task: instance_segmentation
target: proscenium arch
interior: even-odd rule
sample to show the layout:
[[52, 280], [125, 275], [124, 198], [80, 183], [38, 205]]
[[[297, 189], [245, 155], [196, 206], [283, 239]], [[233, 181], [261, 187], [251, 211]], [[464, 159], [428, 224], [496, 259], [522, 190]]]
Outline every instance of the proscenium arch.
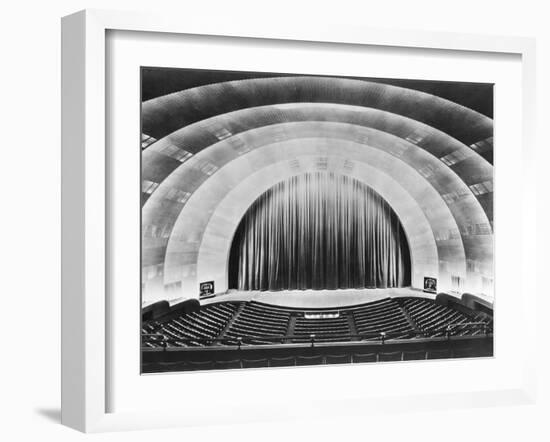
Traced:
[[[181, 163], [169, 155], [174, 148], [190, 154], [196, 154], [212, 145], [224, 140], [229, 144], [228, 148], [246, 153], [247, 147], [245, 133], [268, 125], [277, 125], [278, 130], [274, 132], [275, 139], [289, 136], [284, 133], [286, 127], [284, 123], [330, 122], [350, 124], [385, 132], [417, 146], [439, 159], [449, 155], [460, 155], [460, 161], [451, 166], [441, 165], [449, 168], [468, 186], [492, 180], [493, 167], [490, 163], [468, 146], [440, 131], [410, 118], [377, 109], [341, 104], [313, 103], [288, 103], [284, 104], [247, 108], [214, 117], [190, 125], [180, 129], [153, 144], [143, 152], [143, 160], [148, 166], [144, 171], [144, 179], [160, 183], [176, 169]], [[492, 199], [481, 195], [476, 195], [491, 222], [492, 220]], [[431, 173], [426, 168], [425, 173]]]
[[[454, 220], [448, 211], [448, 209], [439, 197], [439, 205], [443, 208], [443, 212], [447, 211], [447, 215], [439, 218], [442, 220], [438, 221], [437, 214], [438, 210], [434, 209], [433, 205], [436, 200], [438, 200], [438, 196], [434, 189], [431, 189], [432, 194], [426, 195], [425, 191], [420, 194], [423, 195], [430, 196], [425, 200], [429, 201], [432, 206], [427, 207], [429, 215], [432, 217], [432, 225], [436, 227], [439, 226], [452, 227]], [[242, 177], [238, 176], [233, 176], [229, 173], [224, 173], [230, 164], [224, 167], [214, 174], [204, 185], [208, 184], [208, 187], [214, 186], [215, 178], [219, 178], [219, 183], [224, 188], [228, 185], [233, 185], [239, 183]], [[193, 195], [186, 206], [189, 210], [192, 206], [192, 201], [204, 201], [209, 199], [208, 194], [203, 186], [202, 190]], [[460, 265], [461, 269], [451, 269], [451, 273], [462, 275], [464, 271], [464, 252], [459, 253], [455, 249], [453, 252], [448, 254], [452, 257], [450, 258], [459, 256]], [[379, 156], [382, 155], [386, 155], [386, 159], [383, 161], [378, 158], [379, 161], [372, 161], [377, 164], [386, 163], [386, 166], [390, 172], [395, 170], [396, 165], [388, 155], [380, 151], [377, 151]], [[449, 250], [450, 245], [454, 242], [456, 249], [457, 245], [461, 248], [460, 241], [452, 238], [449, 238], [443, 241], [439, 240], [439, 246], [444, 251]], [[325, 146], [320, 150], [325, 153], [326, 153], [329, 147], [326, 139], [314, 140], [311, 146], [316, 146], [315, 151], [318, 156], [319, 153], [319, 146]], [[415, 181], [418, 185], [429, 188], [429, 187], [422, 177], [409, 167], [408, 175], [415, 177]], [[188, 251], [187, 256], [192, 261], [196, 260], [196, 258], [198, 251], [192, 251], [193, 247], [188, 247], [191, 245], [189, 241], [185, 241], [185, 249]], [[364, 146], [360, 146], [356, 145], [353, 150], [355, 155], [359, 161], [365, 158]], [[397, 169], [397, 176], [400, 177], [407, 176], [407, 174], [405, 165], [401, 165], [401, 167]], [[338, 150], [343, 157], [350, 157], [351, 153], [339, 148]], [[266, 151], [260, 153], [256, 152], [258, 161], [266, 157]], [[165, 274], [167, 278], [167, 283], [171, 282], [170, 273], [170, 269], [166, 269]], [[427, 260], [437, 266], [437, 253], [434, 257]], [[424, 231], [429, 231], [432, 238], [431, 240], [433, 243], [433, 232], [428, 222], [426, 230]], [[401, 219], [407, 218], [414, 222], [416, 218], [413, 216], [408, 216], [404, 217], [398, 214]], [[189, 288], [193, 294], [196, 290], [196, 287], [193, 282]], [[284, 153], [283, 157], [292, 157], [292, 153], [290, 150]], [[302, 146], [306, 143], [305, 140], [293, 140]], [[445, 219], [450, 220], [452, 224], [448, 225], [440, 221]], [[251, 153], [245, 157], [241, 157], [238, 161], [246, 161]], [[411, 205], [419, 211], [418, 201]], [[170, 260], [172, 253], [168, 252], [166, 255], [167, 260]], [[412, 251], [414, 248], [413, 241], [409, 241]], [[198, 236], [191, 241], [199, 242], [200, 240]], [[176, 244], [178, 243], [177, 236], [175, 233], [174, 238]], [[428, 243], [428, 242], [424, 240], [419, 242], [424, 245]], [[176, 266], [177, 271], [181, 271], [181, 266]], [[191, 213], [198, 214], [198, 212], [191, 210]], [[273, 172], [271, 166], [269, 169], [269, 173]], [[205, 216], [210, 216], [207, 212], [210, 212], [207, 210]], [[413, 256], [413, 266], [416, 261]], [[395, 204], [389, 203], [396, 209]], [[285, 165], [285, 169], [289, 169], [288, 165]], [[182, 219], [186, 218], [189, 219], [189, 217], [182, 216]], [[197, 273], [191, 269], [190, 273]], [[390, 199], [386, 196], [382, 195], [388, 200]], [[329, 141], [334, 144], [335, 140]], [[413, 183], [409, 182], [409, 187]], [[397, 188], [393, 184], [391, 187]], [[456, 229], [456, 224], [454, 224], [454, 229]], [[196, 219], [195, 215], [192, 219]]]
[[[242, 217], [258, 196], [282, 180], [305, 173], [318, 171], [317, 156], [310, 154], [298, 155], [291, 160], [281, 160], [251, 174], [235, 187], [229, 190], [213, 212], [205, 227], [197, 255], [196, 275], [198, 282], [209, 277], [217, 283], [223, 292], [227, 287], [227, 280], [230, 249], [234, 234]], [[400, 184], [386, 174], [364, 163], [357, 162], [352, 170], [346, 169], [346, 158], [330, 155], [327, 170], [354, 178], [369, 186], [378, 193], [390, 204], [402, 223], [409, 245], [411, 264], [411, 282], [413, 286], [421, 287], [425, 272], [439, 276], [439, 265], [437, 245], [430, 227], [429, 221], [413, 199]], [[184, 288], [192, 288], [197, 282], [190, 278]], [[289, 167], [289, 163], [299, 163], [298, 170]], [[268, 175], [265, 169], [269, 169]]]
[[[460, 200], [451, 204], [447, 203], [458, 224], [456, 228], [435, 232], [443, 243], [447, 236], [460, 238], [466, 245], [466, 258], [472, 261], [478, 261], [481, 271], [487, 274], [489, 265], [485, 268], [481, 268], [492, 256], [492, 237], [488, 235], [463, 235], [471, 225], [489, 224], [484, 212], [465, 184], [443, 164], [426, 152], [412, 144], [385, 133], [342, 123], [312, 122], [288, 123], [285, 133], [297, 137], [315, 134], [328, 139], [359, 140], [363, 142], [368, 141], [380, 151], [390, 151], [395, 161], [406, 161], [422, 179], [429, 182], [432, 187], [438, 189], [438, 199], [443, 194], [460, 190], [463, 196]], [[183, 164], [165, 180], [144, 207], [144, 220], [153, 224], [158, 223], [154, 218], [159, 213], [166, 222], [168, 212], [160, 210], [166, 203], [163, 199], [163, 194], [173, 188], [180, 188], [192, 194], [201, 185], [212, 178], [201, 173], [196, 166], [207, 160], [212, 164], [221, 166], [240, 157], [237, 152], [229, 148], [228, 140], [224, 140], [204, 150]], [[279, 126], [268, 126], [247, 132], [241, 136], [250, 150], [241, 158], [246, 158], [259, 145], [273, 139], [278, 130]], [[433, 165], [431, 180], [418, 174], [418, 168]], [[417, 198], [420, 205], [424, 205], [429, 198], [426, 196]], [[147, 214], [152, 214], [151, 218], [147, 219]], [[325, 153], [331, 150], [328, 146]], [[153, 241], [159, 243], [158, 238]], [[292, 152], [287, 153], [292, 157]], [[338, 143], [334, 140], [333, 145]]]
[[[215, 259], [226, 260], [230, 242], [223, 243], [222, 238], [232, 237], [238, 223], [247, 209], [258, 196], [280, 180], [305, 171], [318, 170], [318, 157], [330, 142], [321, 138], [266, 145], [251, 153], [255, 158], [252, 164], [243, 158], [230, 163], [208, 182], [199, 189], [179, 216], [171, 243], [167, 247], [165, 278], [180, 277], [180, 262], [171, 262], [177, 255], [178, 251], [193, 250], [192, 244], [185, 244], [188, 233], [198, 230], [212, 234], [197, 238], [198, 270], [212, 268]], [[413, 272], [413, 283], [415, 287], [422, 287], [422, 277], [429, 273], [445, 275], [449, 272], [461, 276], [466, 276], [464, 248], [459, 238], [449, 238], [438, 243], [434, 239], [434, 229], [456, 229], [456, 221], [435, 190], [410, 168], [404, 164], [395, 164], [388, 155], [375, 149], [365, 152], [365, 147], [350, 143], [340, 145], [327, 163], [326, 169], [345, 174], [366, 184], [382, 196], [392, 207], [401, 221], [409, 242]], [[200, 206], [207, 213], [204, 218], [190, 217], [190, 213], [196, 213]], [[418, 196], [427, 196], [424, 211], [417, 200]], [[285, 153], [282, 158], [277, 155], [282, 149]], [[224, 197], [230, 190], [232, 197]], [[206, 202], [211, 202], [212, 206], [205, 207]], [[223, 223], [231, 219], [230, 225]], [[372, 167], [373, 162], [379, 167]], [[349, 168], [351, 162], [354, 168]]]
[[[178, 282], [182, 285], [173, 297], [196, 297], [196, 290], [199, 281], [214, 279], [217, 291], [227, 290], [227, 269], [232, 238], [239, 222], [248, 208], [259, 195], [282, 179], [310, 171], [316, 171], [318, 155], [310, 152], [274, 163], [272, 163], [252, 173], [237, 163], [230, 164], [199, 189], [189, 202], [179, 219], [181, 224], [177, 229], [181, 234], [175, 233], [172, 237], [174, 249], [170, 249], [166, 255], [164, 278], [156, 287], [159, 293], [154, 293], [155, 287], [144, 291], [144, 298], [149, 300], [166, 299], [163, 288]], [[398, 182], [379, 170], [359, 161], [355, 162], [353, 170], [348, 170], [350, 154], [346, 157], [336, 155], [329, 158], [327, 170], [338, 172], [359, 180], [375, 190], [390, 204], [400, 219], [407, 237], [411, 258], [412, 278], [416, 280], [415, 286], [421, 287], [423, 275], [427, 274], [443, 276], [439, 268], [438, 250], [429, 221], [416, 202]], [[456, 260], [454, 273], [465, 274], [464, 255], [461, 243], [456, 240], [450, 240], [455, 242], [455, 253], [448, 257]], [[206, 214], [203, 220], [195, 217], [199, 210]], [[289, 165], [299, 163], [299, 170], [294, 169]], [[231, 186], [227, 186], [230, 175], [234, 180]], [[219, 196], [214, 201], [212, 195]]]

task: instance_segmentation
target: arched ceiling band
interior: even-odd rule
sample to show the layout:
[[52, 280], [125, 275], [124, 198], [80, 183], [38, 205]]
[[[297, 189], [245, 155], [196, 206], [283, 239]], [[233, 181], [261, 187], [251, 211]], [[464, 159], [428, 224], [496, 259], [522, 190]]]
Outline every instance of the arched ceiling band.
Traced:
[[[279, 125], [275, 135], [276, 139], [290, 136], [283, 131], [287, 128], [280, 124], [290, 122], [340, 122], [379, 130], [391, 134], [423, 149], [439, 159], [454, 172], [469, 186], [475, 186], [481, 183], [492, 183], [492, 167], [486, 160], [471, 149], [453, 138], [435, 129], [408, 118], [374, 109], [345, 105], [334, 105], [323, 103], [301, 103], [270, 106], [242, 110], [219, 116], [188, 126], [173, 133], [162, 139], [143, 152], [143, 179], [160, 184], [171, 172], [198, 152], [224, 139], [233, 148], [245, 153], [249, 148], [240, 135], [248, 131], [268, 125]], [[485, 193], [476, 192], [476, 196], [480, 201], [490, 221], [492, 221], [492, 198], [487, 198]], [[421, 167], [420, 172], [427, 176], [434, 172], [430, 166]]]
[[[280, 145], [266, 146], [255, 152], [259, 161], [254, 161], [254, 166], [243, 158], [235, 161], [223, 168], [192, 196], [179, 217], [166, 252], [163, 281], [149, 281], [144, 290], [145, 296], [154, 296], [155, 290], [160, 290], [159, 300], [165, 287], [179, 286], [184, 294], [195, 293], [198, 281], [214, 280], [218, 289], [223, 291], [227, 286], [227, 261], [233, 233], [246, 210], [261, 193], [284, 178], [319, 169], [319, 143], [300, 143], [298, 150], [291, 148], [297, 155], [290, 160], [280, 160], [276, 151], [280, 149]], [[360, 161], [350, 160], [354, 154], [343, 147], [340, 155], [329, 156], [324, 170], [353, 177], [364, 182], [382, 195], [394, 209], [404, 224], [412, 254], [413, 284], [421, 288], [423, 275], [443, 275], [449, 270], [458, 275], [465, 275], [465, 262], [463, 248], [459, 238], [449, 239], [443, 249], [444, 255], [440, 261], [430, 222], [442, 225], [446, 222], [456, 225], [443, 203], [431, 205], [428, 220], [413, 197], [398, 183], [388, 175]], [[350, 170], [350, 161], [354, 164]], [[441, 263], [442, 272], [438, 271]]]
[[[416, 195], [416, 204], [430, 217], [433, 228], [431, 234], [436, 236], [440, 255], [440, 266], [450, 266], [452, 262], [447, 262], [441, 257], [452, 260], [459, 256], [464, 256], [464, 252], [459, 253], [456, 248], [456, 243], [462, 248], [459, 231], [456, 226], [456, 222], [450, 213], [448, 208], [435, 191], [422, 177], [411, 168], [380, 150], [358, 145], [352, 142], [340, 142], [339, 149], [333, 149], [334, 140], [324, 139], [311, 140], [299, 139], [273, 145], [269, 155], [265, 150], [267, 146], [231, 162], [215, 174], [205, 183], [205, 187], [200, 189], [189, 198], [189, 205], [194, 201], [208, 201], [220, 192], [237, 185], [243, 177], [226, 173], [225, 171], [240, 162], [256, 169], [262, 161], [276, 162], [284, 158], [293, 158], [300, 149], [310, 146], [310, 154], [318, 155], [317, 160], [330, 151], [343, 157], [343, 164], [353, 167], [354, 161], [367, 161], [378, 166], [396, 177], [404, 187]], [[162, 248], [162, 244], [166, 242], [162, 237], [144, 238], [144, 264], [147, 265], [148, 258], [152, 258], [148, 265], [154, 264], [157, 257], [162, 263], [165, 256], [168, 261], [175, 255], [171, 251], [155, 253], [155, 246]], [[197, 257], [197, 251], [193, 249], [192, 243], [200, 244], [201, 240], [197, 229], [185, 229], [185, 240], [178, 234], [172, 234], [174, 244], [180, 243], [185, 248], [182, 252], [190, 262]], [[203, 208], [179, 219], [194, 219], [211, 216], [212, 211]], [[166, 201], [159, 200], [155, 205], [149, 207], [149, 214], [157, 214], [165, 208]], [[463, 272], [449, 267], [449, 274], [462, 276]], [[289, 170], [294, 166], [292, 160], [285, 165]], [[460, 265], [464, 268], [466, 264], [463, 257]], [[167, 268], [166, 276], [170, 281], [170, 272]], [[271, 172], [267, 168], [264, 173], [267, 177]], [[165, 220], [163, 215], [158, 221]], [[143, 218], [145, 225], [147, 216]], [[157, 226], [159, 232], [162, 226]], [[175, 267], [181, 269], [178, 263]], [[144, 225], [145, 231], [149, 227]], [[217, 175], [221, 180], [216, 180]], [[218, 187], [213, 187], [216, 182]]]
[[[302, 138], [333, 139], [331, 143], [325, 144], [328, 153], [339, 148], [343, 140], [354, 142], [358, 146], [366, 146], [389, 153], [395, 161], [405, 162], [409, 166], [424, 180], [437, 190], [439, 199], [443, 198], [456, 219], [460, 235], [464, 238], [474, 235], [479, 243], [479, 235], [492, 234], [492, 228], [480, 204], [465, 184], [443, 164], [423, 150], [410, 143], [386, 133], [367, 128], [340, 123], [322, 122], [303, 122], [268, 126], [242, 133], [241, 137], [247, 147], [246, 152], [233, 149], [227, 140], [223, 140], [203, 151], [179, 166], [171, 175], [162, 182], [143, 208], [143, 214], [154, 212], [156, 217], [161, 217], [166, 221], [169, 216], [166, 209], [150, 211], [149, 206], [155, 201], [172, 200], [174, 192], [190, 196], [221, 167], [241, 156], [246, 157], [255, 149], [276, 139], [282, 140], [290, 136], [298, 139]], [[428, 167], [430, 171], [429, 176], [423, 176], [417, 172]], [[426, 203], [419, 198], [420, 205]], [[477, 248], [475, 240], [472, 247]], [[286, 127], [281, 132], [280, 126]]]
[[411, 118], [448, 134], [469, 146], [492, 137], [493, 133], [493, 123], [491, 119], [473, 110], [436, 96], [418, 91], [385, 84], [359, 80], [329, 77], [276, 77], [272, 78], [251, 79], [217, 83], [185, 90], [146, 101], [142, 105], [142, 131], [158, 140], [185, 126], [218, 115], [246, 108], [287, 103], [328, 103], [353, 105], [374, 108]]
[[[253, 150], [245, 156], [230, 162], [219, 171], [220, 175], [215, 174], [194, 192], [178, 217], [169, 241], [178, 244], [176, 239], [197, 231], [193, 229], [187, 231], [178, 224], [183, 221], [187, 222], [191, 213], [195, 213], [191, 222], [199, 223], [211, 217], [211, 208], [204, 208], [197, 211], [187, 211], [187, 206], [194, 201], [199, 201], [199, 206], [210, 200], [217, 200], [218, 196], [236, 185], [246, 176], [261, 169], [266, 176], [270, 173], [266, 167], [282, 160], [306, 154], [317, 155], [317, 170], [325, 170], [329, 167], [328, 158], [330, 154], [340, 156], [348, 169], [353, 169], [357, 163], [364, 163], [389, 175], [412, 196], [430, 222], [434, 236], [441, 245], [440, 259], [453, 260], [456, 255], [470, 260], [483, 262], [490, 251], [486, 249], [486, 241], [478, 235], [477, 242], [471, 242], [467, 250], [463, 239], [464, 220], [456, 216], [433, 187], [409, 165], [396, 159], [385, 151], [351, 141], [330, 139], [323, 137], [298, 139], [264, 145]], [[286, 166], [292, 169], [300, 166], [288, 161]], [[157, 210], [152, 210], [153, 219], [161, 220], [156, 217]], [[200, 241], [200, 238], [192, 236], [191, 241]], [[456, 250], [456, 243], [460, 244], [461, 251]], [[172, 253], [168, 244], [167, 256]], [[334, 149], [335, 142], [339, 148]]]

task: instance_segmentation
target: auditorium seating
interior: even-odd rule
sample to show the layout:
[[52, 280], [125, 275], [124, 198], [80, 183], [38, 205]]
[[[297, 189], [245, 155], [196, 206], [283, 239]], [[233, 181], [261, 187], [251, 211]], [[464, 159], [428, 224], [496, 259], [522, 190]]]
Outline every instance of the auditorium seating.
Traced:
[[241, 338], [244, 344], [270, 344], [277, 341], [282, 343], [287, 333], [290, 316], [290, 311], [286, 309], [259, 303], [252, 301], [247, 302], [224, 335], [224, 338], [232, 338], [236, 340]]
[[[492, 321], [484, 315], [473, 313], [470, 315], [446, 306], [436, 304], [433, 300], [422, 298], [407, 298], [402, 301], [402, 305], [408, 314], [425, 336], [430, 337], [444, 336], [448, 333], [455, 335], [475, 335], [483, 333], [483, 328], [478, 326], [471, 326], [472, 323], [484, 322], [488, 328], [492, 327]], [[451, 326], [449, 330], [446, 327]]]
[[[357, 344], [362, 342], [381, 344], [403, 340], [446, 338], [450, 336], [477, 336], [492, 332], [492, 318], [485, 313], [471, 311], [465, 307], [455, 308], [438, 304], [429, 298], [404, 298], [388, 298], [357, 306], [335, 309], [320, 309], [306, 311], [294, 308], [271, 305], [255, 301], [225, 302], [206, 305], [196, 312], [169, 315], [142, 323], [142, 348], [147, 349], [161, 349], [194, 348], [212, 346], [222, 347], [296, 345], [312, 346], [350, 343]], [[469, 357], [473, 352], [467, 349], [437, 351], [417, 350], [413, 348], [397, 352], [381, 349], [374, 352], [349, 351], [344, 353], [327, 351], [322, 363], [316, 358], [310, 360], [311, 364], [317, 363], [336, 364], [341, 363], [410, 360], [456, 357]], [[309, 359], [300, 359], [303, 355], [279, 359], [263, 356], [247, 357], [240, 356], [229, 362], [211, 361], [208, 368], [248, 368], [274, 366], [303, 365]], [[202, 369], [201, 361], [188, 369]]]
[[411, 337], [414, 335], [414, 331], [403, 312], [398, 303], [390, 298], [370, 303], [352, 310], [356, 327], [358, 333], [362, 334], [375, 335], [372, 337], [367, 337], [364, 339], [379, 339], [379, 335], [382, 331], [387, 334], [388, 338], [395, 339]]
[[315, 335], [315, 342], [326, 342], [348, 340], [350, 339], [345, 336], [349, 336], [351, 332], [346, 314], [341, 314], [341, 316], [337, 318], [307, 319], [303, 316], [298, 316], [296, 322], [293, 333], [294, 337], [291, 342], [308, 342], [311, 335]]
[[[188, 347], [201, 346], [213, 343], [214, 339], [218, 337], [234, 314], [238, 306], [233, 303], [224, 303], [205, 306], [201, 310], [191, 313], [183, 314], [168, 320], [161, 324], [145, 324], [142, 328], [142, 334], [145, 339], [144, 344], [149, 347], [158, 347], [164, 345], [168, 347]], [[166, 342], [164, 344], [159, 337], [164, 336]], [[146, 338], [149, 335], [153, 335], [153, 337]]]

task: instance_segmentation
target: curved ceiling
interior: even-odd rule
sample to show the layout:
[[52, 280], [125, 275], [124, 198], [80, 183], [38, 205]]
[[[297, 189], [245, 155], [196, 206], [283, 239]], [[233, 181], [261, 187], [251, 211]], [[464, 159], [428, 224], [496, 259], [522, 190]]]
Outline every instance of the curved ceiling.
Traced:
[[217, 291], [226, 288], [228, 248], [241, 215], [260, 193], [285, 177], [311, 170], [330, 170], [357, 178], [374, 188], [389, 202], [400, 218], [409, 240], [413, 262], [413, 286], [421, 288], [424, 275], [439, 277], [440, 289], [479, 292], [492, 282], [493, 245], [492, 230], [492, 187], [493, 167], [484, 153], [492, 149], [492, 120], [470, 109], [429, 94], [379, 83], [336, 78], [285, 77], [233, 81], [202, 86], [150, 100], [142, 104], [143, 132], [158, 140], [142, 151], [143, 229], [143, 248], [142, 253], [144, 300], [197, 296], [199, 280], [215, 280]]
[[222, 82], [185, 90], [147, 101], [142, 106], [142, 132], [157, 139], [167, 135], [182, 127], [211, 117], [240, 109], [275, 104], [300, 102], [346, 104], [375, 108], [411, 118], [438, 129], [469, 145], [492, 136], [493, 126], [491, 119], [470, 109], [439, 97], [418, 91], [385, 84], [344, 78], [301, 76], [303, 77], [279, 77]]
[[[192, 287], [196, 282], [193, 278], [195, 269], [199, 279], [210, 275], [219, 287], [226, 287], [226, 265], [232, 238], [241, 218], [256, 198], [272, 186], [287, 177], [319, 169], [319, 149], [323, 149], [332, 140], [310, 139], [265, 146], [251, 154], [252, 158], [235, 160], [197, 190], [178, 217], [167, 244], [164, 279], [168, 283], [182, 280], [185, 287]], [[442, 230], [457, 230], [456, 222], [447, 207], [434, 190], [426, 187], [426, 183], [415, 175], [413, 171], [404, 164], [394, 169], [384, 153], [372, 150], [371, 155], [366, 155], [351, 144], [339, 144], [340, 154], [323, 156], [322, 170], [350, 176], [363, 182], [380, 194], [392, 207], [402, 221], [409, 243], [417, 284], [422, 282], [422, 275], [426, 273], [446, 273], [446, 266], [464, 276], [466, 272], [464, 247], [459, 238], [455, 237], [436, 242], [431, 226], [436, 225]], [[427, 193], [432, 197], [423, 211], [416, 198]], [[374, 161], [380, 163], [384, 160], [388, 166], [374, 168], [368, 164]], [[290, 159], [281, 159], [280, 151], [291, 152]], [[201, 213], [205, 216], [196, 217], [194, 213]], [[187, 259], [196, 254], [198, 259]], [[408, 182], [409, 190], [402, 184]]]
[[[182, 152], [189, 154], [196, 154], [202, 150], [223, 140], [229, 144], [228, 148], [236, 151], [240, 155], [247, 152], [252, 148], [247, 144], [248, 132], [266, 126], [276, 126], [270, 136], [274, 139], [287, 139], [296, 135], [286, 132], [288, 127], [292, 131], [296, 126], [285, 126], [284, 123], [299, 122], [335, 122], [373, 129], [393, 135], [428, 152], [437, 159], [456, 158], [462, 160], [448, 166], [438, 161], [438, 169], [447, 167], [455, 173], [469, 186], [492, 179], [492, 167], [490, 163], [470, 148], [444, 133], [419, 122], [405, 117], [376, 109], [345, 105], [335, 105], [323, 103], [291, 103], [287, 104], [245, 109], [214, 117], [181, 129], [156, 142], [143, 152], [143, 158], [149, 166], [143, 173], [143, 178], [151, 181], [160, 183], [177, 168], [181, 165]], [[479, 195], [478, 198], [492, 222], [492, 201]], [[365, 133], [356, 133], [362, 142], [368, 142]], [[433, 172], [427, 165], [422, 170], [426, 176]]]

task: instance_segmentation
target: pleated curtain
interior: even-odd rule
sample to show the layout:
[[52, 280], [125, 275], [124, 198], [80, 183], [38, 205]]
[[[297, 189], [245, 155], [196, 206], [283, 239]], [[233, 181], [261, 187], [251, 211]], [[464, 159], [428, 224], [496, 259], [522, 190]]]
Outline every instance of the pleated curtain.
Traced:
[[258, 198], [244, 216], [235, 234], [230, 255], [230, 287], [242, 290], [270, 290], [372, 288], [402, 287], [410, 284], [410, 256], [406, 238], [398, 218], [386, 201], [370, 188], [356, 179], [330, 173], [319, 172], [296, 176], [277, 184]]

